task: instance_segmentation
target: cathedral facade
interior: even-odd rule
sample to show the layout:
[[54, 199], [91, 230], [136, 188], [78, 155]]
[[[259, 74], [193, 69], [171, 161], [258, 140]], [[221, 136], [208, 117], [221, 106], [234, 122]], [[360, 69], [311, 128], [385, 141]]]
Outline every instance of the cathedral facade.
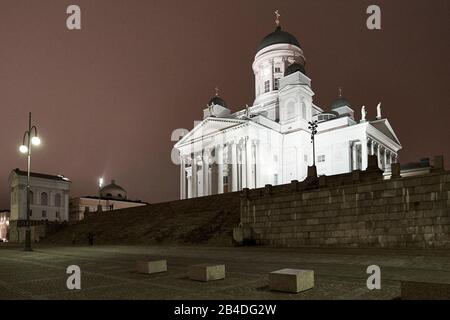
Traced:
[[[381, 115], [381, 106], [377, 106], [377, 118], [372, 120], [366, 118], [365, 106], [361, 108], [361, 116], [359, 122], [355, 118], [355, 113], [350, 104], [340, 93], [338, 98], [327, 111], [313, 102], [314, 92], [305, 69], [306, 61], [303, 51], [297, 39], [291, 34], [282, 30], [277, 21], [276, 30], [265, 37], [259, 45], [252, 67], [255, 78], [255, 99], [252, 105], [233, 113], [224, 100], [216, 93], [203, 111], [203, 120], [174, 145], [180, 156], [180, 195], [181, 199], [241, 190], [245, 188], [256, 188], [263, 187], [267, 184], [275, 185], [288, 183], [294, 180], [302, 181], [307, 177], [308, 166], [316, 164], [318, 175], [331, 175], [350, 172], [354, 170], [364, 170], [367, 166], [368, 155], [377, 155], [380, 169], [386, 169], [392, 163], [397, 161], [398, 152], [402, 147], [388, 120]], [[311, 138], [310, 123], [317, 122], [317, 130], [314, 153]]]

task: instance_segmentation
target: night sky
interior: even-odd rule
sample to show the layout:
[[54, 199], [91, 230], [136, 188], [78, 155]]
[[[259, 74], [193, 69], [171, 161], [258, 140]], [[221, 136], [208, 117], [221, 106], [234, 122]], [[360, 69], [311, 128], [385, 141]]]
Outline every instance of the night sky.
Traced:
[[[31, 111], [44, 144], [33, 153], [32, 170], [52, 174], [62, 174], [73, 180], [71, 196], [95, 195], [98, 176], [109, 180], [114, 179], [127, 190], [130, 198], [153, 202], [175, 199], [179, 196], [179, 169], [171, 163], [172, 131], [178, 128], [192, 129], [194, 120], [201, 120], [203, 108], [214, 94], [214, 87], [219, 85], [221, 94], [233, 112], [254, 101], [254, 78], [251, 66], [260, 40], [275, 29], [273, 10], [280, 9], [282, 27], [297, 37], [306, 55], [308, 75], [312, 78], [315, 103], [327, 110], [338, 94], [338, 86], [344, 87], [344, 95], [352, 104], [359, 120], [361, 105], [366, 105], [369, 120], [375, 118], [377, 102], [382, 101], [383, 112], [394, 128], [404, 148], [400, 153], [400, 162], [405, 163], [440, 154], [444, 154], [446, 167], [450, 169], [450, 107], [449, 82], [450, 32], [448, 16], [450, 5], [449, 0], [417, 1], [331, 1], [317, 0], [267, 1], [255, 0], [237, 1], [190, 1], [84, 0], [56, 1], [0, 0], [0, 208], [9, 208], [8, 174], [15, 167], [26, 169], [26, 158], [17, 152], [27, 125], [27, 113]], [[371, 4], [379, 4], [382, 11], [382, 31], [371, 31], [366, 28], [366, 7]], [[82, 12], [82, 31], [69, 31], [66, 27], [66, 8], [71, 4], [80, 5]]]

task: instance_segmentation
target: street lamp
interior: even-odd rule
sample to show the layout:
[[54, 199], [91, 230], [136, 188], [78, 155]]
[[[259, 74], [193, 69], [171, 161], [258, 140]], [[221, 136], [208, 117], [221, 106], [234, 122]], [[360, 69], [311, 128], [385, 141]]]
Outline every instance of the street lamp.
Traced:
[[313, 145], [313, 166], [315, 166], [315, 136], [317, 133], [317, 126], [318, 128], [317, 120], [313, 121], [308, 122], [309, 126], [308, 128], [311, 130], [311, 142]]
[[25, 244], [24, 251], [32, 251], [31, 244], [30, 214], [30, 176], [31, 156], [31, 152], [32, 146], [38, 146], [42, 143], [37, 133], [37, 127], [31, 124], [31, 113], [30, 111], [29, 116], [28, 130], [24, 133], [22, 145], [19, 147], [19, 151], [23, 154], [27, 154], [27, 177], [26, 200], [26, 217], [27, 221], [26, 226], [26, 231]]
[[317, 133], [318, 121], [316, 120], [314, 121], [312, 121], [308, 122], [309, 126], [308, 128], [311, 130], [311, 142], [313, 145], [313, 165], [310, 167], [308, 167], [308, 178], [317, 178], [317, 170], [315, 164], [315, 136]]

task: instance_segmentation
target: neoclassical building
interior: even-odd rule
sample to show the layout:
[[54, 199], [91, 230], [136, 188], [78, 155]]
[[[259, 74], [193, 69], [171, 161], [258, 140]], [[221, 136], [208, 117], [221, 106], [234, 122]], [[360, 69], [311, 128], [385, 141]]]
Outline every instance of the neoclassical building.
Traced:
[[351, 105], [342, 95], [341, 89], [337, 98], [328, 109], [314, 104], [314, 92], [306, 70], [306, 58], [299, 42], [293, 35], [283, 30], [277, 21], [277, 28], [260, 42], [252, 67], [255, 78], [255, 99], [253, 104], [233, 113], [225, 101], [217, 92], [203, 111], [203, 120], [174, 145], [180, 156], [180, 195], [181, 199], [208, 195], [251, 188], [288, 183], [293, 180], [303, 181], [307, 175], [307, 167], [313, 164], [313, 150], [308, 122], [317, 121], [318, 125], [315, 141], [315, 159], [318, 175], [332, 175], [366, 169], [368, 155], [377, 155], [380, 169], [387, 169], [392, 162], [396, 162], [401, 145], [388, 120], [382, 116], [380, 105], [371, 112], [377, 116], [369, 120], [365, 107], [361, 107], [361, 115], [358, 121], [355, 116], [355, 112]]
[[115, 180], [112, 180], [111, 183], [101, 188], [98, 196], [91, 196], [79, 197], [70, 199], [69, 212], [71, 222], [84, 219], [86, 213], [92, 213], [107, 212], [122, 209], [147, 205], [148, 203], [137, 200], [132, 200], [128, 199], [127, 191], [124, 188], [117, 184]]
[[[71, 180], [61, 175], [53, 175], [31, 172], [30, 177], [30, 220], [37, 220], [58, 221], [60, 222], [69, 220], [69, 197]], [[10, 193], [11, 197], [10, 218], [11, 221], [25, 221], [27, 218], [26, 208], [27, 172], [17, 169], [13, 169], [9, 177]]]

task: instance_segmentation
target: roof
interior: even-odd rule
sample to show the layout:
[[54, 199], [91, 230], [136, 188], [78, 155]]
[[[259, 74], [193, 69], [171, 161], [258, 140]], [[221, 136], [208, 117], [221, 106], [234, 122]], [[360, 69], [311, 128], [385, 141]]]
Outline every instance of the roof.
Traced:
[[296, 62], [293, 63], [287, 67], [285, 71], [284, 76], [287, 76], [296, 72], [299, 71], [305, 75], [306, 75], [306, 71], [304, 66]]
[[345, 98], [341, 97], [338, 98], [338, 99], [333, 102], [331, 106], [331, 110], [333, 110], [342, 107], [346, 106], [351, 107], [350, 103]]
[[[43, 173], [31, 172], [30, 173], [30, 177], [32, 177], [44, 179], [62, 181], [67, 182], [71, 182], [69, 179], [61, 175], [52, 175]], [[17, 168], [13, 170], [13, 172], [20, 176], [27, 176], [27, 171], [23, 171], [18, 168]]]
[[412, 162], [404, 164], [401, 164], [401, 170], [409, 170], [423, 168], [430, 168], [431, 166], [429, 160], [429, 158], [424, 158], [417, 162]]
[[76, 198], [72, 198], [69, 200], [84, 199], [82, 198], [87, 199], [99, 200], [97, 199], [106, 200], [120, 202], [137, 203], [146, 204], [148, 205], [149, 203], [144, 201], [138, 200], [120, 199], [102, 198], [104, 197], [100, 198], [97, 196], [84, 196]]
[[227, 106], [225, 101], [220, 97], [216, 95], [217, 96], [215, 96], [209, 101], [208, 105], [219, 105], [225, 107]]
[[268, 46], [276, 44], [289, 44], [294, 45], [300, 48], [301, 48], [300, 44], [296, 38], [291, 34], [287, 32], [283, 31], [282, 32], [281, 26], [277, 26], [277, 27], [274, 32], [270, 33], [270, 34], [263, 38], [258, 47], [257, 51], [259, 51]]

